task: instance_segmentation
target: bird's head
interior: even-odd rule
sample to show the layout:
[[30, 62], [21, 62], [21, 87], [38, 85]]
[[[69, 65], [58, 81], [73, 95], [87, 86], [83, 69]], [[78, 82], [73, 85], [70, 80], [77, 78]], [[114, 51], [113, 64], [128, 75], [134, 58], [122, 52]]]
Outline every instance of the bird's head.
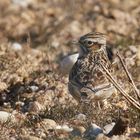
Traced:
[[78, 42], [80, 49], [80, 55], [84, 55], [90, 53], [99, 52], [106, 49], [106, 38], [104, 34], [96, 32], [93, 32], [89, 33], [81, 37], [80, 38]]

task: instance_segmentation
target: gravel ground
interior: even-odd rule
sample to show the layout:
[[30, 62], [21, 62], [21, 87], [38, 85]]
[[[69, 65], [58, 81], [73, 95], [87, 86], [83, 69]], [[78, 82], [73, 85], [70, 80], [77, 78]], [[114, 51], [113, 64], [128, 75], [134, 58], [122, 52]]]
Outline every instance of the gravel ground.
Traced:
[[[77, 57], [77, 47], [73, 45], [73, 41], [78, 39], [82, 35], [92, 31], [96, 31], [104, 33], [108, 36], [108, 49], [112, 62], [116, 62], [114, 66], [116, 76], [123, 89], [140, 103], [136, 96], [134, 91], [121, 65], [116, 56], [118, 50], [125, 60], [127, 67], [133, 78], [138, 89], [140, 89], [140, 22], [139, 18], [140, 14], [139, 0], [109, 0], [105, 1], [97, 0], [86, 0], [88, 1], [79, 0], [75, 1], [55, 0], [50, 1], [40, 0], [0, 0], [0, 134], [1, 140], [40, 140], [67, 139], [78, 140], [95, 139], [99, 140], [106, 139], [118, 140], [131, 139], [140, 139], [140, 111], [134, 107], [119, 93], [109, 98], [104, 106], [100, 110], [94, 102], [87, 104], [78, 104], [69, 93], [67, 87], [69, 70]], [[71, 54], [75, 55], [69, 56]]]

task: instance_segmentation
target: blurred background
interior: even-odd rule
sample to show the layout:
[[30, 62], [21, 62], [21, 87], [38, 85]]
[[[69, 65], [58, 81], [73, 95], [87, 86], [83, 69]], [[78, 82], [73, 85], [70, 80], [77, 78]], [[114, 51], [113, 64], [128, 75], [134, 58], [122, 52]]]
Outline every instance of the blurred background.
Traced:
[[53, 50], [57, 50], [54, 52], [58, 54], [60, 53], [65, 54], [65, 53], [75, 51], [75, 48], [70, 46], [70, 40], [76, 39], [82, 35], [91, 31], [96, 31], [106, 33], [108, 37], [109, 42], [116, 45], [122, 45], [122, 43], [126, 44], [130, 44], [139, 43], [140, 37], [139, 38], [140, 30], [140, 22], [139, 18], [140, 14], [139, 0], [128, 0], [130, 1], [124, 0], [86, 0], [88, 1], [80, 0], [73, 0], [69, 1], [61, 0], [8, 0], [0, 0], [0, 42], [4, 42], [6, 41], [14, 43], [15, 42], [22, 44], [27, 43], [29, 39], [32, 44], [31, 47], [35, 48], [38, 47], [43, 47], [42, 49], [46, 50], [49, 48]]

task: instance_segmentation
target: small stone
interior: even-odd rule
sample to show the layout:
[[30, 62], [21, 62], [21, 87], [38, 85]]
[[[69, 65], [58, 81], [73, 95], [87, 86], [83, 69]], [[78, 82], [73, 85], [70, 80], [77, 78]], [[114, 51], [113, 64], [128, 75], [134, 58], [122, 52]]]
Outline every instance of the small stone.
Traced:
[[51, 129], [55, 129], [57, 126], [56, 122], [54, 120], [50, 119], [45, 119], [41, 122], [46, 126], [44, 127], [48, 130]]
[[23, 124], [26, 118], [26, 115], [21, 113], [16, 110], [15, 109], [12, 113], [12, 115], [13, 115], [15, 119], [12, 119], [12, 123], [13, 122], [19, 125], [19, 124]]
[[62, 73], [64, 74], [68, 74], [71, 69], [76, 61], [77, 61], [77, 59], [79, 55], [80, 54], [77, 53], [64, 57], [60, 63], [60, 68]]
[[63, 125], [61, 126], [59, 125], [55, 128], [58, 130], [62, 130], [66, 132], [70, 132], [73, 131], [73, 128], [71, 128], [67, 125]]
[[51, 45], [53, 46], [51, 47], [58, 48], [60, 45], [58, 41], [53, 41]]
[[32, 86], [28, 87], [30, 88], [32, 92], [36, 92], [39, 88], [38, 86]]
[[77, 115], [74, 117], [78, 120], [82, 121], [86, 120], [86, 115], [85, 115], [81, 113]]
[[132, 45], [128, 47], [130, 48], [129, 49], [134, 53], [135, 53], [139, 50], [135, 47], [137, 46]]
[[27, 135], [27, 130], [24, 128], [22, 128], [20, 132], [22, 135]]
[[17, 106], [24, 106], [26, 104], [23, 102], [19, 101], [15, 103]]
[[97, 135], [101, 133], [103, 133], [103, 131], [100, 127], [95, 124], [92, 123], [90, 127], [89, 125], [89, 127], [85, 132], [85, 136], [84, 134], [85, 137], [96, 138]]
[[108, 124], [105, 126], [104, 127], [104, 133], [107, 134], [111, 131], [115, 124], [115, 122], [111, 122], [113, 123]]
[[0, 91], [1, 91], [7, 88], [7, 84], [5, 82], [1, 82], [0, 80]]
[[16, 42], [14, 43], [13, 43], [11, 47], [13, 48], [11, 49], [14, 49], [16, 51], [22, 50], [22, 45]]
[[13, 114], [3, 111], [0, 111], [0, 122], [5, 123], [6, 122], [10, 122], [8, 121], [13, 122], [15, 121], [15, 118]]
[[[132, 135], [137, 133], [137, 132], [136, 128], [132, 128], [128, 127], [126, 131], [127, 136], [128, 135]], [[139, 135], [140, 137], [140, 132]]]

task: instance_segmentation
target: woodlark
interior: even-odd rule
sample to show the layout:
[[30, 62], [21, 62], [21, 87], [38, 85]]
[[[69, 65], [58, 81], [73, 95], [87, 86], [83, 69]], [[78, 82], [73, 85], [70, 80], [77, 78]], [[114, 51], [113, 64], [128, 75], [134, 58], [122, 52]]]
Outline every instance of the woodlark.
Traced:
[[106, 99], [110, 97], [116, 90], [115, 88], [109, 81], [103, 73], [103, 70], [100, 64], [102, 63], [109, 72], [113, 74], [113, 69], [107, 55], [106, 48], [106, 38], [104, 34], [96, 32], [91, 32], [81, 37], [77, 43], [79, 44], [79, 56], [76, 62], [72, 68], [69, 74], [69, 81], [68, 86], [70, 94], [78, 101], [80, 102], [82, 101], [86, 101], [90, 99], [94, 99], [98, 101]]

